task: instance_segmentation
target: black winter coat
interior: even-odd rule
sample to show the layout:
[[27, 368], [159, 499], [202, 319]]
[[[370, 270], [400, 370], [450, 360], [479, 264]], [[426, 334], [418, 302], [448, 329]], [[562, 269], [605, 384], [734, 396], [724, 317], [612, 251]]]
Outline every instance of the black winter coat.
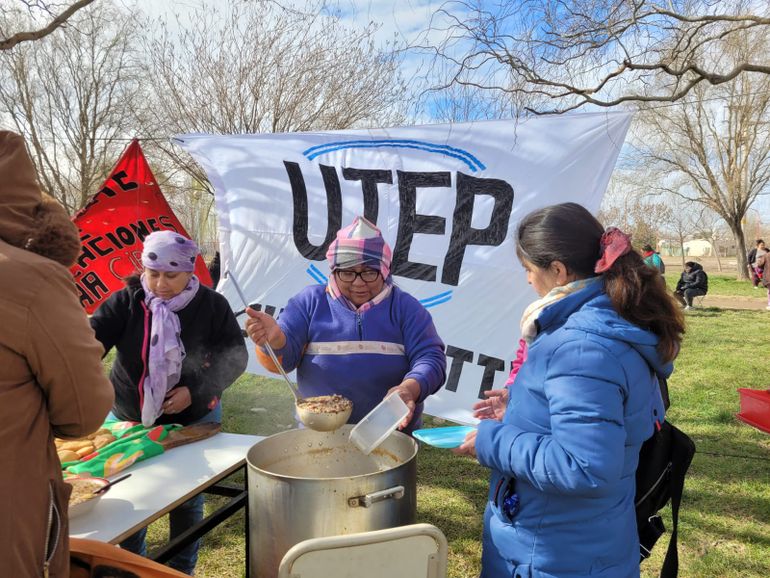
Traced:
[[700, 289], [707, 293], [708, 289], [708, 277], [700, 264], [695, 263], [692, 267], [689, 273], [685, 271], [682, 272], [680, 279], [677, 284], [676, 291], [678, 292], [682, 292], [687, 289]]
[[[197, 421], [213, 409], [224, 390], [243, 373], [247, 365], [248, 355], [241, 329], [227, 301], [223, 296], [202, 284], [196, 295], [185, 308], [177, 312], [181, 327], [181, 337], [186, 353], [183, 363], [179, 385], [190, 389], [192, 404], [185, 410], [174, 415], [163, 414], [156, 420], [156, 424], [177, 423], [184, 425]], [[114, 347], [118, 351], [109, 376], [116, 391], [113, 412], [120, 420], [142, 421], [138, 387], [145, 372], [145, 361], [149, 355], [149, 332], [151, 324], [151, 314], [143, 302], [145, 294], [137, 278], [130, 281], [127, 287], [111, 296], [99, 307], [91, 318], [91, 325], [107, 353]]]

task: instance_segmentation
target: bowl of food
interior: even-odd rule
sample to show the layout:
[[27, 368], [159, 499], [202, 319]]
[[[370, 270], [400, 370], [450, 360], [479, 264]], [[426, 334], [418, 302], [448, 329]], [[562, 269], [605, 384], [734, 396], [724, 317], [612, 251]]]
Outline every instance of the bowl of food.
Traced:
[[92, 510], [98, 501], [110, 488], [103, 489], [111, 483], [104, 478], [94, 477], [71, 477], [64, 480], [73, 487], [69, 500], [68, 510], [70, 518], [80, 516]]
[[352, 412], [353, 406], [352, 401], [340, 395], [328, 395], [304, 398], [297, 401], [296, 408], [300, 420], [306, 427], [318, 431], [333, 431], [338, 429], [347, 422]]

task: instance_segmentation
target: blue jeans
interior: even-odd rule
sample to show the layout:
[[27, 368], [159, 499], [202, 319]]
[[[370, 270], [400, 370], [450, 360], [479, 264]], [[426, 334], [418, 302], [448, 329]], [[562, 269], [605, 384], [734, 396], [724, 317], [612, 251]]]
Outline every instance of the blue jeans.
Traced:
[[[204, 497], [202, 493], [175, 508], [169, 514], [169, 541], [173, 540], [189, 528], [203, 519], [204, 507]], [[196, 540], [168, 561], [167, 565], [186, 574], [193, 575], [197, 560], [201, 540]], [[147, 553], [146, 544], [146, 527], [138, 531], [120, 543], [120, 547], [126, 550], [146, 557]], [[195, 423], [214, 422], [221, 423], [222, 411], [220, 403], [209, 413], [199, 420], [188, 425]], [[107, 419], [116, 419], [111, 412]]]

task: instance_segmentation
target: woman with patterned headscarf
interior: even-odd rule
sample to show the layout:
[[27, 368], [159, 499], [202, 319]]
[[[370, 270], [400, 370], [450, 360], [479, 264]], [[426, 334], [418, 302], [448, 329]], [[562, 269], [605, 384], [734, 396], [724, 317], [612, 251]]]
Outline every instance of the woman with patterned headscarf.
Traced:
[[[445, 379], [446, 362], [443, 343], [437, 333], [429, 313], [415, 298], [394, 285], [390, 272], [391, 250], [376, 226], [361, 216], [356, 218], [351, 225], [340, 230], [328, 249], [327, 258], [331, 274], [327, 285], [309, 286], [290, 300], [277, 321], [269, 315], [248, 309], [247, 333], [260, 347], [268, 340], [286, 371], [296, 369], [300, 394], [305, 397], [339, 394], [353, 401], [353, 409], [349, 422], [355, 424], [391, 392], [396, 390], [411, 410], [400, 427], [408, 433], [420, 427], [423, 401], [440, 388]], [[270, 370], [276, 370], [269, 357], [258, 346], [257, 351], [261, 363]]]
[[[188, 425], [195, 423], [221, 421], [220, 399], [224, 390], [245, 370], [248, 356], [240, 328], [225, 297], [201, 284], [193, 272], [198, 249], [194, 242], [173, 231], [153, 232], [145, 238], [142, 259], [143, 271], [140, 277], [129, 279], [127, 287], [111, 296], [100, 306], [91, 318], [91, 324], [106, 353], [114, 347], [117, 353], [110, 375], [116, 394], [113, 416], [120, 420], [140, 421], [146, 426], [173, 423]], [[170, 527], [172, 539], [203, 517], [203, 498], [201, 494], [170, 513]], [[169, 565], [189, 575], [193, 572], [197, 560], [198, 542], [171, 559]], [[133, 552], [146, 554], [143, 529], [120, 545]]]

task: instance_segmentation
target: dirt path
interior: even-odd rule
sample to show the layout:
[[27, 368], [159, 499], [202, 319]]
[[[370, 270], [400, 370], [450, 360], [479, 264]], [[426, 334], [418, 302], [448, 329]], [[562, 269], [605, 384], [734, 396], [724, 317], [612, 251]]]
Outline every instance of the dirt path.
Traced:
[[703, 307], [716, 307], [726, 309], [761, 310], [764, 311], [767, 306], [768, 302], [763, 290], [762, 295], [757, 297], [735, 296], [706, 295], [703, 300]]

